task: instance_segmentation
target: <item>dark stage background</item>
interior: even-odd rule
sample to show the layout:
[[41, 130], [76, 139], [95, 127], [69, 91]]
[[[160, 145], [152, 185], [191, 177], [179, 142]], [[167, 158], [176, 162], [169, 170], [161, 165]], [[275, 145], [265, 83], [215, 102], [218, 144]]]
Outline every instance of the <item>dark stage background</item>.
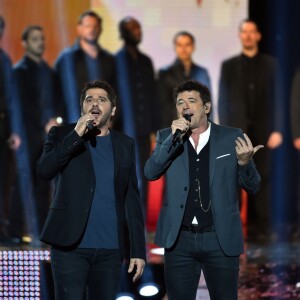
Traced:
[[279, 0], [249, 0], [249, 17], [257, 21], [261, 29], [263, 38], [260, 44], [260, 48], [262, 52], [275, 56], [279, 60], [280, 75], [283, 91], [280, 101], [281, 111], [283, 118], [283, 129], [284, 141], [282, 146], [278, 149], [274, 151], [273, 162], [274, 171], [270, 180], [273, 180], [272, 203], [272, 218], [274, 226], [278, 232], [284, 237], [286, 233], [286, 228], [285, 224], [298, 226], [297, 222], [299, 217], [299, 193], [298, 189], [299, 185], [299, 171], [298, 154], [292, 144], [290, 114], [291, 109], [290, 104], [291, 84], [294, 73], [300, 60], [300, 20], [299, 16], [300, 6], [300, 2], [296, 0], [281, 1]]

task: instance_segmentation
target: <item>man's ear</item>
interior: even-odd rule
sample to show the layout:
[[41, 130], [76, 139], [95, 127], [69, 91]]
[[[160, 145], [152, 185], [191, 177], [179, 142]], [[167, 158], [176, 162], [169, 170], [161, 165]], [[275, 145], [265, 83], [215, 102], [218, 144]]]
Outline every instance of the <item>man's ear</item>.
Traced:
[[112, 116], [114, 116], [115, 115], [116, 107], [115, 105], [112, 109], [111, 117]]
[[205, 113], [208, 114], [210, 112], [211, 108], [211, 102], [207, 102], [207, 104], [206, 102], [204, 106], [205, 110]]

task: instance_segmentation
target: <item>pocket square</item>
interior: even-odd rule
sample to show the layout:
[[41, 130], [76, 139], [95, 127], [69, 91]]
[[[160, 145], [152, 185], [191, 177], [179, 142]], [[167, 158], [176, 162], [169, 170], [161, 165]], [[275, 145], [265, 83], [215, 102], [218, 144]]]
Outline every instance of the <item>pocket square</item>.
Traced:
[[231, 155], [232, 154], [228, 153], [217, 157], [215, 158], [218, 159]]

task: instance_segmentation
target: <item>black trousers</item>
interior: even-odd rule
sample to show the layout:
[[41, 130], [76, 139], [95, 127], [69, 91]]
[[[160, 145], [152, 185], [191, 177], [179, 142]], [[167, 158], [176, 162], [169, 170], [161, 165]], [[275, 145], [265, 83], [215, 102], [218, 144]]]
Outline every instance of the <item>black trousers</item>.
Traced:
[[51, 260], [52, 272], [54, 281], [55, 295], [55, 300], [82, 300], [86, 299], [93, 300], [115, 300], [119, 285], [121, 274], [122, 261], [121, 261], [119, 249], [85, 249], [63, 250], [55, 248], [51, 248]]
[[175, 245], [171, 248], [165, 250], [165, 276], [168, 298], [170, 300], [195, 300], [199, 281], [202, 269], [206, 282], [211, 300], [238, 300], [238, 284], [239, 262], [239, 256], [229, 257], [224, 254], [220, 247], [215, 231], [194, 234], [187, 231], [181, 231], [180, 235]]

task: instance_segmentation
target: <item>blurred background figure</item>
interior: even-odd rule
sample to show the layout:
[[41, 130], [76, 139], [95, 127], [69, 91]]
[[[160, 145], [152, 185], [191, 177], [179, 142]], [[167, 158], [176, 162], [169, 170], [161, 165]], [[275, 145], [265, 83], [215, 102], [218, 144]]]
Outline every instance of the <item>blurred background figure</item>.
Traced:
[[299, 65], [295, 73], [292, 81], [291, 98], [291, 124], [292, 130], [293, 144], [295, 148], [299, 151], [300, 151], [300, 67]]
[[209, 88], [211, 92], [211, 81], [208, 72], [205, 68], [194, 63], [192, 56], [196, 48], [194, 35], [186, 31], [181, 31], [176, 33], [173, 39], [175, 53], [176, 55], [175, 61], [171, 64], [159, 70], [159, 96], [161, 104], [162, 127], [170, 127], [173, 120], [178, 118], [174, 107], [173, 92], [173, 88], [184, 80], [193, 79], [198, 81]]
[[80, 108], [77, 100], [80, 93], [80, 88], [85, 84], [83, 83], [97, 79], [108, 81], [114, 88], [115, 84], [115, 65], [113, 56], [98, 44], [98, 40], [102, 32], [102, 19], [94, 12], [89, 10], [82, 13], [79, 17], [77, 27], [77, 31], [78, 37], [74, 45], [63, 50], [56, 61], [55, 68], [59, 81], [61, 89], [64, 108], [65, 112], [64, 113], [67, 123], [77, 121], [80, 114]]
[[11, 129], [10, 128], [10, 116], [9, 112], [10, 102], [12, 99], [13, 84], [12, 77], [12, 68], [11, 61], [8, 55], [2, 50], [1, 45], [2, 37], [4, 33], [5, 25], [4, 17], [0, 16], [0, 159], [1, 163], [0, 174], [0, 242], [5, 241], [8, 237], [7, 229], [8, 221], [8, 207], [11, 185], [11, 179], [13, 170], [12, 163], [12, 153], [8, 146], [7, 141], [9, 137]]
[[14, 127], [15, 129], [10, 137], [9, 142], [10, 147], [16, 151], [17, 165], [17, 187], [10, 208], [10, 235], [19, 240], [24, 234], [29, 234], [33, 239], [37, 240], [46, 216], [49, 204], [50, 191], [50, 187], [49, 183], [40, 179], [36, 176], [35, 167], [36, 162], [41, 153], [45, 139], [45, 135], [51, 127], [58, 124], [56, 120], [58, 114], [56, 102], [57, 98], [55, 94], [57, 90], [54, 72], [43, 59], [43, 55], [45, 50], [45, 39], [42, 27], [34, 25], [26, 27], [22, 35], [22, 45], [24, 49], [24, 57], [13, 67], [13, 74], [15, 82], [16, 94], [16, 101], [12, 115], [15, 123]]
[[[300, 175], [299, 169], [300, 163], [300, 155], [299, 157], [300, 149], [300, 66], [299, 63], [293, 76], [291, 90], [290, 116], [291, 120], [291, 124], [293, 144], [294, 148], [297, 150], [298, 154], [297, 153], [296, 176], [297, 179], [296, 184], [297, 187], [296, 192], [296, 198], [298, 201], [297, 213], [299, 216], [300, 208], [299, 204], [300, 194], [300, 189], [299, 185]], [[299, 219], [295, 226], [296, 237], [300, 238]]]
[[258, 44], [261, 39], [261, 34], [256, 23], [253, 20], [247, 19], [241, 22], [239, 29], [239, 37], [242, 48], [242, 53], [226, 60], [222, 63], [219, 87], [219, 94], [218, 103], [220, 124], [241, 128], [252, 140], [253, 144], [262, 144], [266, 146], [255, 158], [255, 162], [258, 170], [262, 178], [260, 192], [254, 196], [249, 195], [248, 208], [248, 230], [249, 238], [268, 238], [270, 229], [270, 184], [271, 150], [280, 146], [282, 142], [281, 125], [279, 113], [280, 111], [276, 106], [280, 91], [279, 84], [277, 80], [277, 63], [275, 59], [259, 52]]
[[139, 186], [144, 209], [146, 204], [146, 181], [143, 172], [144, 165], [150, 154], [150, 135], [158, 129], [160, 124], [159, 119], [160, 110], [158, 104], [156, 92], [156, 85], [153, 65], [151, 59], [140, 51], [138, 47], [142, 40], [142, 31], [141, 24], [135, 19], [131, 17], [126, 17], [120, 21], [119, 26], [120, 37], [124, 42], [123, 46], [116, 54], [117, 74], [120, 111], [122, 115], [119, 115], [115, 126], [120, 128], [123, 132], [135, 138], [137, 150], [136, 152], [137, 160], [137, 171], [139, 182]]

